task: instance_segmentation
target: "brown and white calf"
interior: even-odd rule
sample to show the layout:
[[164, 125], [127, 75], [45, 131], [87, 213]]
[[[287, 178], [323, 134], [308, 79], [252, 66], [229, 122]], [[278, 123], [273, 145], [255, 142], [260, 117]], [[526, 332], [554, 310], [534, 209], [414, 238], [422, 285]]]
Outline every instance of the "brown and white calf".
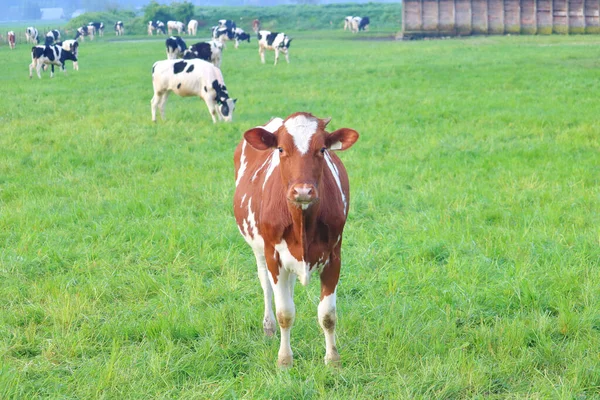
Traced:
[[7, 37], [8, 43], [10, 48], [13, 49], [15, 48], [15, 39], [16, 37], [14, 31], [10, 31], [7, 33]]
[[334, 150], [346, 150], [356, 142], [359, 136], [355, 130], [343, 127], [329, 134], [325, 129], [330, 119], [321, 120], [308, 113], [295, 113], [283, 120], [277, 117], [267, 124], [246, 131], [234, 154], [236, 186], [234, 198], [234, 213], [239, 230], [254, 252], [264, 296], [264, 313], [263, 326], [266, 336], [272, 336], [276, 328], [271, 299], [275, 299], [276, 315], [281, 335], [278, 363], [281, 367], [291, 366], [293, 358], [290, 342], [290, 331], [296, 317], [293, 295], [296, 278], [304, 285], [308, 284], [311, 274], [316, 272], [320, 275], [321, 289], [318, 317], [319, 323], [325, 334], [325, 363], [338, 362], [340, 358], [335, 344], [336, 310], [336, 289], [340, 275], [342, 235], [349, 208], [349, 184], [346, 170]]

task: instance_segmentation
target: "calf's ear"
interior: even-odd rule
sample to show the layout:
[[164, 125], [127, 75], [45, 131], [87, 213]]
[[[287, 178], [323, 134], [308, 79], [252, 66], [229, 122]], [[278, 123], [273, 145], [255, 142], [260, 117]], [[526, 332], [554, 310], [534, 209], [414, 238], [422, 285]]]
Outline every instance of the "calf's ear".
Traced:
[[333, 150], [345, 150], [349, 148], [358, 140], [359, 136], [358, 132], [352, 129], [348, 128], [341, 128], [329, 134], [326, 139], [325, 144], [328, 149]]
[[270, 148], [275, 147], [277, 144], [276, 136], [272, 133], [260, 127], [256, 127], [245, 132], [244, 135], [244, 139], [254, 148], [258, 150], [266, 150]]

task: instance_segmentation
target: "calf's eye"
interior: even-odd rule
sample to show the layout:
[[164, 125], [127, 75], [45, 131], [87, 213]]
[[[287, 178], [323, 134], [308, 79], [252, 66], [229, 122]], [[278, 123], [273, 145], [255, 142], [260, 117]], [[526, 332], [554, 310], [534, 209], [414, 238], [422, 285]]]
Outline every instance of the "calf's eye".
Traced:
[[282, 147], [278, 147], [279, 153], [283, 153], [283, 148]]
[[326, 149], [326, 147], [324, 147], [320, 149], [320, 151], [323, 155], [325, 153]]

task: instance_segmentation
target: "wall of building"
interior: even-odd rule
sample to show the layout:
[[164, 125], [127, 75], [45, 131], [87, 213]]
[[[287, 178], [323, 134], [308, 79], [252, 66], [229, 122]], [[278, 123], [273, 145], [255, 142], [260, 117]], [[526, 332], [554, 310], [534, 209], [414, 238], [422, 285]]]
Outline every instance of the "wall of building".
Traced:
[[600, 33], [600, 0], [403, 0], [402, 34], [406, 38], [415, 38], [433, 36], [454, 36], [480, 34], [488, 35], [501, 34], [567, 34]]

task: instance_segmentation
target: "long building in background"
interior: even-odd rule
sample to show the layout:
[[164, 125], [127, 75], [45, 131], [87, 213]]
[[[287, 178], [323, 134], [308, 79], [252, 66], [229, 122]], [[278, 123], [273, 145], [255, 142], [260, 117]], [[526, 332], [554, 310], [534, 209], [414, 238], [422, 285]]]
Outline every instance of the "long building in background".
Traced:
[[521, 34], [571, 34], [600, 33], [600, 0], [403, 0], [402, 34], [405, 39], [416, 38], [446, 36]]

